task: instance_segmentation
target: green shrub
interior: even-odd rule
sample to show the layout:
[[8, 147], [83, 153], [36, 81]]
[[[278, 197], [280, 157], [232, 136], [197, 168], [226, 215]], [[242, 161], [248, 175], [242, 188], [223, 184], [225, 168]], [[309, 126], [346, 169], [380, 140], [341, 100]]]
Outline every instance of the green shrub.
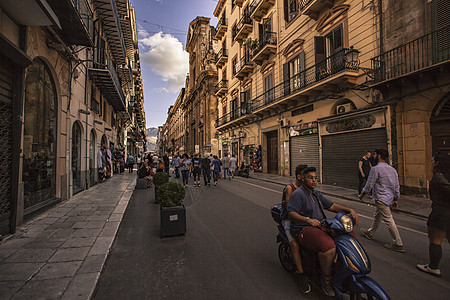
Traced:
[[185, 189], [181, 184], [174, 182], [169, 182], [164, 184], [158, 188], [158, 200], [161, 206], [168, 207], [180, 206], [183, 202], [186, 193]]
[[157, 172], [153, 177], [153, 183], [157, 186], [161, 186], [169, 181], [169, 175], [166, 173], [161, 172]]

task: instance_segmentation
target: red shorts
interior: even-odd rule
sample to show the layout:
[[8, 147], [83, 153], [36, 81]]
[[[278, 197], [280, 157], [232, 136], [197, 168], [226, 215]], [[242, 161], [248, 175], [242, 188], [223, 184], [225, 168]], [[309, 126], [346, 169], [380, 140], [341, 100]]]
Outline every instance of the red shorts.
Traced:
[[[325, 232], [324, 232], [322, 228], [308, 226], [303, 228], [301, 233], [298, 235], [299, 245], [300, 245], [316, 252], [324, 253], [336, 247], [333, 239]], [[349, 233], [356, 238], [355, 234], [353, 231]]]

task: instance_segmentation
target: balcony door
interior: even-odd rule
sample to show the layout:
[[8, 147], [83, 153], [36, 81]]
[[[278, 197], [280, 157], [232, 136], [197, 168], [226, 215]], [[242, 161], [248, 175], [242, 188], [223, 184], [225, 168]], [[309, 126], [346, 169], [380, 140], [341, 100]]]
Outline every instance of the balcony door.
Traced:
[[305, 58], [303, 50], [299, 55], [294, 58], [284, 65], [283, 69], [284, 77], [284, 92], [285, 96], [289, 95], [299, 90], [305, 86], [305, 75], [303, 71], [305, 70]]
[[316, 79], [317, 81], [322, 79], [343, 69], [344, 59], [343, 61], [343, 56], [338, 53], [342, 53], [343, 47], [343, 28], [342, 23], [325, 36], [315, 36], [315, 52], [316, 74]]
[[450, 58], [450, 17], [449, 19], [450, 11], [450, 1], [446, 0], [434, 0], [433, 3], [433, 29], [435, 32], [432, 37], [433, 41], [433, 65], [447, 60]]
[[82, 131], [80, 125], [75, 121], [72, 128], [72, 174], [73, 194], [77, 193], [83, 189], [81, 175], [81, 153]]
[[235, 97], [231, 102], [231, 119], [234, 119], [238, 117], [237, 108], [237, 100]]

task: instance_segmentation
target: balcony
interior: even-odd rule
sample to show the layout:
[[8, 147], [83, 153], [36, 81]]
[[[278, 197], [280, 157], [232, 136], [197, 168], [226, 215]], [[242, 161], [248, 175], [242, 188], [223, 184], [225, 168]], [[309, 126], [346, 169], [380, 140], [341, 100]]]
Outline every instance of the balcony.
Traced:
[[116, 72], [114, 64], [111, 59], [109, 55], [106, 55], [106, 65], [104, 65], [96, 62], [93, 68], [89, 68], [88, 73], [96, 87], [98, 88], [106, 99], [113, 107], [114, 111], [126, 111], [125, 98], [117, 72]]
[[281, 107], [285, 108], [289, 104], [297, 105], [297, 101], [306, 99], [306, 96], [316, 94], [322, 92], [325, 87], [334, 86], [338, 85], [343, 86], [349, 84], [353, 85], [358, 75], [359, 66], [346, 61], [346, 55], [347, 49], [342, 50], [326, 58], [321, 62], [302, 71], [292, 76], [286, 80], [253, 99], [251, 108], [252, 112], [257, 115], [276, 110]]
[[223, 14], [221, 18], [219, 20], [215, 28], [216, 34], [215, 32], [215, 37], [220, 40], [223, 37], [227, 30], [228, 26], [228, 21], [226, 17], [225, 19], [225, 14]]
[[260, 22], [263, 17], [267, 14], [269, 9], [273, 6], [274, 6], [276, 1], [274, 0], [252, 0], [254, 1], [250, 4], [249, 13], [251, 18], [258, 22]]
[[228, 89], [228, 81], [226, 80], [221, 80], [215, 87], [215, 95], [220, 97], [226, 93], [227, 93]]
[[237, 62], [233, 67], [233, 75], [241, 80], [246, 77], [250, 73], [253, 71], [254, 66], [251, 60], [249, 55], [245, 55], [242, 59]]
[[386, 52], [372, 59], [372, 68], [374, 71], [374, 81], [375, 85], [404, 77], [418, 74], [441, 66], [450, 62], [450, 26], [446, 26], [438, 30], [416, 39]]
[[252, 32], [253, 28], [253, 24], [252, 20], [248, 14], [244, 14], [240, 20], [233, 29], [232, 36], [233, 34], [233, 40], [240, 42], [244, 39]]
[[276, 53], [277, 49], [277, 37], [276, 32], [264, 32], [263, 36], [258, 40], [258, 45], [252, 52], [252, 59], [255, 64], [260, 65], [272, 55]]
[[332, 8], [333, 6], [333, 0], [301, 0], [300, 3], [300, 9], [301, 13], [306, 15], [315, 20], [317, 20], [319, 16], [320, 11], [327, 8]]
[[218, 68], [220, 68], [227, 62], [228, 58], [228, 53], [227, 49], [223, 49], [223, 47], [218, 53], [216, 56], [216, 58], [215, 63]]
[[91, 47], [93, 46], [94, 27], [93, 22], [93, 13], [90, 7], [88, 0], [48, 0], [48, 2], [58, 17], [61, 24], [61, 28], [60, 33], [66, 43], [73, 45], [79, 45]]
[[221, 130], [236, 126], [237, 127], [244, 124], [249, 123], [252, 117], [250, 113], [249, 106], [247, 103], [243, 102], [241, 106], [217, 119], [215, 125], [216, 129]]

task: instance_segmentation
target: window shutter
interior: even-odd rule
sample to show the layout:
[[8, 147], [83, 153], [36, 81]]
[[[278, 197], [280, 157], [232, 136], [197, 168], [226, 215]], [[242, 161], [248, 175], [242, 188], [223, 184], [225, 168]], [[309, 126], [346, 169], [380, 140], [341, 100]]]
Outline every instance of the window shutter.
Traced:
[[289, 22], [289, 0], [284, 0], [284, 18], [286, 22]]
[[303, 50], [299, 55], [299, 63], [300, 81], [300, 88], [303, 88], [305, 85], [305, 73], [303, 72], [301, 72], [305, 70], [305, 54]]
[[343, 29], [341, 24], [340, 26], [335, 29], [333, 33], [334, 45], [334, 53], [335, 53], [343, 49]]
[[283, 66], [283, 74], [284, 90], [284, 94], [285, 96], [289, 94], [290, 92], [289, 74], [289, 63], [285, 63]]
[[321, 36], [316, 36], [315, 38], [314, 36], [315, 46], [315, 63], [317, 64], [321, 62], [326, 58], [326, 54], [325, 37]]

